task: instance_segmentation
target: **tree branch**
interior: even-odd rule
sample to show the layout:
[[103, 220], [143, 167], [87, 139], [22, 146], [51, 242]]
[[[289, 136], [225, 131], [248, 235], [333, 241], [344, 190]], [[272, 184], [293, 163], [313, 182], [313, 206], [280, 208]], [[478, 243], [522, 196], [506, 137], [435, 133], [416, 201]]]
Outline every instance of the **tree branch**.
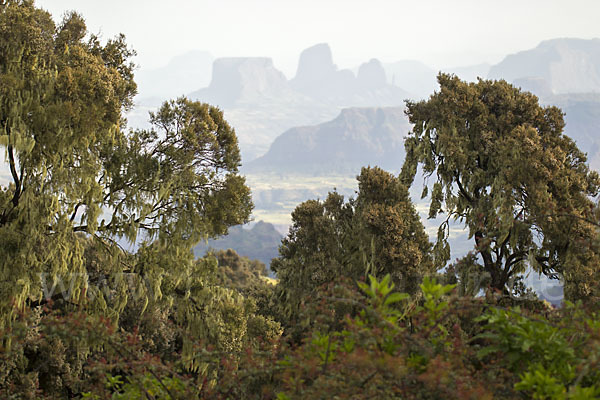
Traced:
[[469, 203], [473, 204], [474, 202], [473, 198], [467, 193], [462, 184], [457, 174], [456, 177], [456, 182], [458, 186], [460, 192], [465, 198]]
[[77, 212], [79, 208], [79, 207], [83, 205], [82, 203], [78, 203], [75, 207], [74, 211], [70, 219], [71, 222], [73, 222], [77, 214]]
[[13, 180], [15, 184], [15, 192], [12, 199], [13, 206], [17, 208], [21, 192], [21, 182], [18, 174], [16, 168], [16, 164], [13, 152], [13, 148], [12, 145], [8, 145], [7, 150], [8, 150], [9, 164], [10, 169]]

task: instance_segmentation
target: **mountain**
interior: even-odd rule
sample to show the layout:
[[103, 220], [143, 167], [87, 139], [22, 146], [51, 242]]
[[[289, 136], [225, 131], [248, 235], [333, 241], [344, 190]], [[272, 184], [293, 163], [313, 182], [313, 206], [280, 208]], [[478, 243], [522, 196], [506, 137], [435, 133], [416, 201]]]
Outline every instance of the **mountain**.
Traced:
[[204, 256], [209, 249], [222, 250], [232, 249], [236, 251], [238, 255], [249, 258], [251, 260], [259, 260], [267, 266], [269, 266], [272, 259], [278, 256], [278, 249], [283, 237], [275, 228], [272, 224], [261, 221], [258, 221], [250, 230], [239, 225], [230, 228], [228, 234], [218, 239], [209, 240], [208, 243], [199, 243], [193, 250], [194, 254], [199, 257]]
[[283, 73], [277, 69], [270, 58], [250, 57], [246, 58], [223, 58], [215, 60], [213, 66], [213, 75], [209, 86], [188, 94], [191, 99], [210, 103], [219, 106], [224, 112], [225, 118], [235, 128], [244, 162], [255, 158], [265, 153], [273, 139], [284, 130], [297, 124], [315, 123], [330, 118], [337, 110], [325, 110], [306, 96], [292, 90]]
[[183, 95], [197, 88], [206, 86], [209, 82], [211, 77], [212, 65], [214, 58], [209, 52], [196, 50], [189, 52], [171, 59], [168, 64], [160, 68], [154, 69], [149, 69], [141, 68], [136, 74], [136, 81], [138, 85], [139, 98], [145, 98], [158, 97], [162, 100]]
[[[411, 94], [410, 98], [416, 100], [428, 98], [434, 91], [438, 89], [437, 79], [437, 75], [439, 71], [432, 68], [419, 61], [411, 60], [403, 60], [393, 63], [383, 64], [387, 77], [387, 81], [392, 84], [407, 90]], [[449, 67], [440, 69], [442, 72], [454, 74], [463, 80], [475, 82], [478, 77], [485, 78], [491, 66], [486, 63], [481, 64], [457, 67]]]
[[549, 98], [553, 96], [553, 91], [551, 87], [549, 82], [545, 79], [540, 77], [526, 77], [524, 78], [518, 78], [513, 80], [512, 83], [515, 86], [520, 88], [521, 90], [530, 92], [536, 95], [540, 98]]
[[487, 78], [504, 79], [525, 90], [537, 94], [542, 104], [559, 106], [565, 114], [565, 134], [574, 139], [581, 150], [587, 153], [590, 166], [596, 170], [600, 168], [600, 39], [589, 40], [564, 38], [543, 41], [535, 48], [507, 56], [503, 61], [491, 68]]
[[134, 100], [135, 107], [127, 112], [128, 127], [135, 129], [146, 129], [151, 127], [148, 121], [148, 113], [157, 109], [164, 101], [182, 96], [199, 87], [204, 87], [210, 82], [212, 70], [213, 57], [209, 52], [199, 50], [185, 53], [170, 60], [167, 65], [154, 69], [140, 68], [135, 74], [135, 79], [138, 85], [138, 94]]
[[556, 95], [542, 99], [543, 104], [558, 106], [565, 114], [565, 134], [574, 139], [579, 149], [587, 153], [590, 166], [594, 169], [600, 171], [600, 94], [595, 94], [591, 93], [587, 94], [570, 94]]
[[541, 42], [536, 48], [509, 55], [500, 63], [491, 67], [487, 78], [496, 79], [504, 79], [510, 82], [524, 78], [536, 78], [545, 80], [554, 94], [589, 92], [600, 92], [600, 39], [586, 40], [582, 39], [560, 38]]
[[331, 121], [317, 125], [292, 128], [277, 137], [266, 154], [242, 167], [244, 173], [260, 173], [274, 171], [281, 173], [293, 173], [315, 175], [321, 175], [335, 173], [344, 173], [357, 174], [362, 166], [375, 165], [388, 170], [399, 170], [404, 156], [404, 137], [410, 128], [402, 107], [388, 107], [384, 108], [351, 108], [342, 110], [338, 117]]
[[343, 108], [354, 107], [374, 107], [401, 106], [409, 95], [405, 90], [387, 83], [385, 70], [380, 62], [374, 59], [361, 65], [356, 76], [351, 70], [339, 70], [334, 63], [330, 48], [327, 44], [319, 44], [303, 51], [300, 57], [296, 76], [288, 81], [283, 74], [275, 68], [271, 59], [265, 58], [223, 58], [214, 60], [212, 79], [208, 87], [190, 93], [190, 98], [211, 103], [220, 106], [224, 111], [225, 117], [236, 130], [244, 163], [254, 159], [268, 151], [270, 145], [279, 134], [293, 127], [317, 124], [334, 118]]
[[337, 66], [333, 63], [333, 59], [330, 47], [325, 43], [321, 43], [306, 49], [300, 54], [296, 76], [290, 81], [290, 85], [297, 91], [305, 94], [311, 97], [316, 97], [349, 94], [350, 87], [354, 85], [355, 77], [354, 73], [349, 70], [338, 70]]
[[333, 62], [331, 50], [328, 44], [322, 43], [306, 49], [300, 55], [296, 76], [290, 82], [290, 86], [296, 91], [316, 100], [327, 103], [344, 106], [386, 106], [399, 105], [410, 94], [402, 89], [387, 82], [385, 69], [379, 60], [373, 58], [368, 62], [361, 64], [356, 75], [349, 69], [339, 70]]
[[275, 68], [271, 59], [264, 57], [236, 57], [234, 58], [219, 58], [214, 61], [211, 83], [208, 87], [191, 93], [190, 97], [200, 99], [225, 108], [234, 106], [239, 102], [258, 101], [265, 97], [279, 97], [289, 95], [290, 91], [287, 80], [283, 73]]

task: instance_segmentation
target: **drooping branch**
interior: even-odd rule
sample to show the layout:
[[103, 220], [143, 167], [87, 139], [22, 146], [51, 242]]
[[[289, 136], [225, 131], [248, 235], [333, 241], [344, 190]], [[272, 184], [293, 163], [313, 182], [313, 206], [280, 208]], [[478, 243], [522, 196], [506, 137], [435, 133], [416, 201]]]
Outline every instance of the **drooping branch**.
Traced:
[[457, 173], [456, 178], [456, 182], [458, 186], [460, 192], [463, 197], [471, 204], [475, 203], [473, 199], [465, 189], [462, 184], [458, 175]]
[[17, 172], [15, 159], [14, 154], [13, 145], [8, 145], [8, 151], [9, 165], [11, 173], [15, 186], [15, 191], [12, 200], [13, 206], [16, 207], [18, 206], [19, 200], [21, 193], [21, 181]]
[[73, 222], [76, 217], [78, 210], [83, 204], [84, 203], [78, 203], [75, 207], [70, 219], [71, 222]]

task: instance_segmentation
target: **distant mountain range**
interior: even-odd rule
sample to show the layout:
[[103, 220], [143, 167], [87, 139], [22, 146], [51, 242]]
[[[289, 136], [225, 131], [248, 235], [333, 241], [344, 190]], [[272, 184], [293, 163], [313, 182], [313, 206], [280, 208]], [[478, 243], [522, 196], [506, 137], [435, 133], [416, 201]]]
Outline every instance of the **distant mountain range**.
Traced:
[[154, 97], [163, 100], [167, 98], [185, 95], [195, 88], [206, 86], [210, 80], [214, 58], [209, 52], [196, 50], [183, 54], [172, 59], [163, 67], [152, 69], [143, 68], [138, 70], [136, 74], [136, 81], [138, 85], [138, 91], [142, 98], [150, 98]]
[[[295, 127], [287, 130], [275, 139], [267, 152], [262, 156], [244, 164], [244, 173], [291, 173], [312, 175], [343, 174], [356, 174], [363, 165], [377, 165], [385, 169], [398, 170], [404, 157], [403, 138], [411, 128], [403, 114], [403, 107], [389, 108], [359, 108], [345, 109], [333, 120], [319, 124]], [[591, 167], [600, 170], [600, 40], [559, 39], [544, 42], [534, 49], [508, 56], [500, 63], [491, 67], [482, 65], [455, 71], [472, 79], [489, 69], [489, 75], [494, 78], [504, 78], [521, 87], [538, 95], [542, 104], [559, 106], [565, 113], [566, 134], [575, 140], [580, 148], [587, 153]], [[341, 83], [350, 71], [338, 71], [332, 64], [330, 51], [325, 45], [318, 45], [303, 52], [296, 77], [290, 83], [311, 96], [327, 97], [323, 92], [340, 93], [345, 85]], [[376, 83], [383, 88], [390, 79], [395, 83], [401, 78], [408, 84], [407, 76], [414, 74], [413, 91], [420, 85], [426, 90], [433, 90], [433, 86], [425, 84], [434, 72], [422, 63], [404, 61], [385, 66], [387, 73], [373, 63], [370, 81], [371, 89]], [[357, 77], [367, 74], [370, 64], [363, 64]]]
[[[265, 155], [277, 136], [295, 127], [314, 126], [334, 119], [342, 109], [354, 107], [403, 107], [405, 98], [424, 99], [437, 88], [436, 77], [438, 71], [418, 61], [405, 60], [384, 65], [374, 58], [353, 70], [340, 69], [335, 65], [330, 47], [325, 42], [306, 49], [300, 55], [296, 75], [289, 80], [274, 65], [271, 59], [262, 57], [213, 58], [207, 52], [192, 52], [175, 59], [163, 68], [148, 71], [140, 69], [138, 76], [140, 91], [137, 109], [129, 115], [130, 126], [143, 126], [148, 112], [159, 104], [159, 100], [185, 93], [192, 98], [218, 105], [224, 110], [226, 119], [236, 128], [244, 163]], [[552, 96], [577, 93], [600, 93], [600, 39], [555, 39], [542, 42], [536, 48], [509, 55], [501, 62], [492, 66], [485, 64], [464, 67], [442, 68], [444, 72], [454, 73], [462, 79], [472, 81], [481, 78], [504, 79], [536, 94], [546, 103], [554, 101]], [[571, 113], [578, 114], [572, 107], [595, 108], [595, 100], [584, 106], [580, 100], [569, 101]], [[579, 124], [571, 119], [570, 126]]]
[[311, 47], [303, 51], [300, 56], [296, 76], [288, 81], [284, 74], [275, 68], [270, 58], [255, 57], [222, 58], [214, 60], [212, 78], [208, 87], [190, 93], [190, 97], [209, 102], [226, 109], [264, 100], [280, 99], [284, 104], [288, 102], [291, 95], [297, 102], [316, 102], [318, 106], [328, 105], [341, 107], [358, 106], [379, 106], [400, 105], [409, 93], [398, 87], [387, 83], [386, 73], [381, 63], [375, 58], [361, 65], [356, 75], [349, 69], [339, 70], [333, 62], [331, 50], [328, 45], [323, 43]]
[[[386, 74], [388, 83], [405, 89], [411, 94], [410, 99], [424, 99], [428, 97], [438, 88], [437, 79], [437, 75], [439, 71], [432, 68], [419, 61], [411, 60], [403, 60], [398, 62], [383, 64]], [[488, 75], [491, 65], [485, 63], [476, 65], [459, 67], [449, 67], [441, 68], [442, 72], [455, 74], [463, 80], [474, 82], [479, 78], [484, 78]]]
[[280, 71], [275, 68], [270, 58], [249, 57], [243, 58], [223, 58], [214, 60], [212, 78], [208, 87], [189, 93], [191, 98], [217, 105], [224, 109], [226, 118], [236, 128], [244, 161], [249, 161], [265, 153], [275, 138], [287, 129], [298, 126], [313, 125], [332, 119], [344, 108], [353, 107], [403, 106], [405, 99], [411, 96], [408, 92], [387, 82], [386, 73], [381, 63], [375, 58], [361, 65], [356, 76], [351, 70], [339, 70], [333, 62], [331, 51], [327, 44], [319, 44], [303, 51], [300, 56], [296, 76], [288, 81]]
[[600, 172], [600, 93], [583, 93], [579, 94], [570, 94], [554, 95], [540, 99], [543, 104], [558, 106], [565, 114], [565, 134], [574, 139], [581, 150], [587, 153], [590, 166]]

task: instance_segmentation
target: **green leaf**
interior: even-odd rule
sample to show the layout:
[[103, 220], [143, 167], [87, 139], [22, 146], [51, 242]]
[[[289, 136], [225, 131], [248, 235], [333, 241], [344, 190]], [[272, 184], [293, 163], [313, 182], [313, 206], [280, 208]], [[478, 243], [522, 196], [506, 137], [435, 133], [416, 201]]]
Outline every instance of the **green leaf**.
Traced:
[[405, 293], [393, 293], [388, 296], [387, 297], [384, 303], [386, 305], [388, 305], [406, 300], [410, 298], [410, 295]]

